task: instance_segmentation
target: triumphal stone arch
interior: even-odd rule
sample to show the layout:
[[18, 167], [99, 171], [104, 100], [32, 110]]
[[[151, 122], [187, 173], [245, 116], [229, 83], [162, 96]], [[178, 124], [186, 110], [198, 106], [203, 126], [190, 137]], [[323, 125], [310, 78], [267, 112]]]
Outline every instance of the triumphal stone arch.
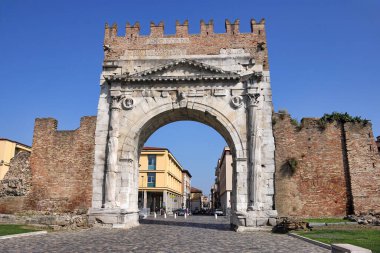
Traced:
[[145, 142], [152, 133], [162, 126], [180, 120], [191, 120], [203, 123], [213, 128], [223, 136], [231, 149], [233, 156], [233, 188], [231, 200], [232, 211], [231, 222], [239, 231], [259, 229], [274, 223], [277, 213], [273, 206], [274, 186], [274, 141], [272, 129], [272, 101], [264, 19], [258, 22], [251, 19], [251, 33], [240, 33], [238, 19], [233, 23], [225, 21], [226, 32], [220, 34], [214, 33], [213, 22], [206, 23], [201, 21], [200, 34], [189, 34], [187, 21], [182, 24], [177, 22], [175, 35], [164, 35], [164, 23], [155, 24], [151, 22], [150, 35], [144, 36], [140, 34], [140, 27], [138, 23], [131, 25], [127, 23], [125, 35], [119, 37], [117, 26], [106, 25], [104, 43], [105, 56], [101, 76], [101, 92], [98, 106], [95, 147], [95, 164], [93, 174], [93, 194], [92, 207], [89, 211], [90, 222], [97, 222], [115, 227], [130, 227], [138, 225], [138, 186], [139, 154]]

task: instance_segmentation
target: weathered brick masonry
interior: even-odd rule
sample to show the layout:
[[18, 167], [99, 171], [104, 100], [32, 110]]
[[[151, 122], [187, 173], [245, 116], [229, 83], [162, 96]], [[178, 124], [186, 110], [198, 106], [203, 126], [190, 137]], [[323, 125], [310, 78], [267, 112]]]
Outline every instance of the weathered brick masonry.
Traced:
[[372, 129], [370, 124], [364, 127], [359, 124], [347, 123], [344, 125], [347, 147], [348, 163], [351, 181], [351, 185], [354, 209], [355, 213], [365, 213], [370, 211], [375, 212], [380, 212], [380, 155], [377, 151]]
[[[251, 33], [240, 33], [239, 28], [240, 23], [237, 19], [233, 24], [228, 20], [225, 21], [225, 26], [226, 32], [220, 34], [214, 33], [214, 25], [212, 19], [208, 24], [201, 20], [200, 29], [200, 34], [188, 34], [188, 22], [186, 21], [181, 25], [177, 20], [176, 27], [176, 33], [172, 35], [164, 35], [164, 23], [162, 22], [156, 25], [152, 22], [150, 26], [150, 36], [144, 36], [140, 35], [140, 26], [138, 22], [131, 26], [128, 22], [125, 31], [125, 36], [118, 36], [118, 28], [116, 24], [111, 27], [106, 26], [104, 43], [106, 48], [104, 61], [123, 60], [126, 56], [131, 57], [157, 56], [158, 57], [168, 55], [219, 55], [221, 49], [239, 49], [244, 48], [244, 51], [250, 54], [257, 64], [262, 64], [264, 70], [269, 70], [266, 42], [265, 23], [264, 19], [258, 22], [253, 19], [251, 21]], [[183, 38], [182, 44], [177, 42], [170, 43], [171, 39], [177, 40]]]
[[92, 193], [92, 172], [94, 160], [94, 144], [96, 117], [82, 117], [79, 128], [73, 131], [57, 131], [57, 121], [51, 118], [43, 119], [36, 119], [34, 133], [31, 158], [30, 161], [32, 172], [32, 189], [29, 197], [28, 208], [39, 211], [69, 212], [81, 209], [86, 209], [90, 206]]
[[11, 159], [9, 169], [5, 176], [3, 180], [0, 180], [0, 213], [6, 213], [4, 214], [20, 212], [24, 210], [24, 204], [28, 197], [28, 193], [30, 192], [31, 182], [31, 171], [29, 163], [30, 153], [26, 152], [19, 152], [15, 157]]
[[[275, 184], [275, 204], [280, 216], [300, 216], [304, 217], [331, 216], [343, 216], [352, 211], [356, 213], [375, 211], [380, 212], [380, 168], [380, 155], [374, 150], [375, 144], [370, 123], [366, 125], [347, 123], [343, 126], [336, 122], [330, 123], [323, 129], [318, 123], [318, 119], [312, 118], [303, 119], [300, 126], [293, 125], [289, 114], [275, 114], [273, 127], [276, 147], [275, 156], [276, 163]], [[287, 162], [293, 160], [297, 161], [294, 172], [287, 166]]]
[[[346, 123], [344, 127], [344, 134], [339, 123], [329, 123], [323, 130], [318, 123], [318, 119], [313, 118], [303, 119], [300, 127], [292, 124], [290, 116], [286, 114], [275, 114], [273, 127], [276, 147], [275, 204], [280, 216], [300, 216], [305, 217], [328, 216], [346, 216], [351, 204], [355, 213], [366, 212], [380, 212], [380, 156], [376, 149], [376, 145], [370, 124], [364, 126], [360, 124]], [[13, 213], [30, 209], [40, 211], [63, 212], [71, 212], [81, 209], [87, 209], [91, 204], [92, 185], [91, 185], [94, 149], [95, 117], [82, 117], [80, 128], [73, 131], [57, 131], [57, 121], [53, 119], [36, 119], [31, 160], [32, 181], [33, 185], [31, 192], [25, 196], [1, 196], [0, 201], [0, 213]], [[7, 175], [6, 180], [11, 179], [16, 182], [15, 173], [20, 170], [27, 172], [29, 168], [27, 160], [22, 167], [19, 162], [25, 160], [24, 156], [14, 158], [10, 171], [11, 175]], [[298, 162], [294, 173], [285, 165], [288, 160], [293, 158]], [[30, 179], [22, 179], [28, 188]], [[345, 169], [346, 165], [349, 169], [349, 174]], [[345, 162], [345, 151], [348, 157]]]

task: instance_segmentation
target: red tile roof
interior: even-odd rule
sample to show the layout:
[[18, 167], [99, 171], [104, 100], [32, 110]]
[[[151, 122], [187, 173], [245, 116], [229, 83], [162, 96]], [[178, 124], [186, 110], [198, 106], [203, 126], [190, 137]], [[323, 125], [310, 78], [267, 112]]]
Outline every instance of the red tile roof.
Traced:
[[25, 144], [15, 141], [5, 138], [1, 138], [0, 136], [0, 140], [8, 141], [11, 142], [24, 146], [28, 148], [31, 148], [31, 146]]
[[170, 152], [167, 148], [155, 147], [143, 147], [142, 151], [143, 150], [168, 150]]
[[194, 187], [191, 187], [191, 193], [202, 193], [202, 190], [199, 189]]

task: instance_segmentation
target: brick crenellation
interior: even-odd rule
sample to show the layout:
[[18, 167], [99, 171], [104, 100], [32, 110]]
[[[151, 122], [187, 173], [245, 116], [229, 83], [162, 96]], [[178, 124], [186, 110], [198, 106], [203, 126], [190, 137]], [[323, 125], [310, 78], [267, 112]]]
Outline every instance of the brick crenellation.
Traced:
[[118, 24], [111, 25], [105, 24], [104, 46], [105, 52], [104, 62], [113, 61], [124, 60], [134, 56], [143, 56], [152, 54], [161, 56], [166, 54], [175, 56], [204, 55], [220, 55], [222, 50], [231, 49], [240, 49], [249, 54], [256, 64], [262, 64], [264, 70], [269, 70], [267, 49], [266, 42], [265, 21], [263, 18], [260, 22], [256, 22], [253, 18], [250, 22], [251, 33], [240, 33], [240, 22], [238, 19], [231, 23], [228, 19], [225, 22], [225, 33], [214, 33], [214, 22], [211, 20], [207, 23], [201, 19], [200, 24], [200, 34], [189, 34], [189, 25], [188, 20], [182, 23], [176, 21], [176, 34], [165, 34], [164, 25], [162, 21], [157, 24], [152, 21], [150, 25], [150, 34], [146, 36], [140, 34], [140, 23], [138, 22], [132, 25], [127, 23], [125, 29], [125, 34], [121, 36], [118, 35]]
[[[175, 25], [176, 29], [176, 33], [173, 35], [165, 35], [164, 30], [164, 22], [162, 21], [156, 24], [155, 22], [151, 21], [150, 24], [150, 37], [169, 37], [186, 36], [190, 35], [194, 36], [201, 35], [214, 35], [214, 22], [215, 21], [211, 20], [207, 23], [203, 20], [200, 21], [200, 34], [189, 34], [188, 31], [189, 23], [187, 19], [182, 23], [177, 20]], [[107, 22], [105, 25], [105, 39], [116, 37], [120, 37], [131, 38], [141, 36], [140, 31], [140, 23], [136, 22], [132, 25], [127, 21], [125, 28], [125, 32], [124, 36], [118, 36], [118, 25], [115, 23], [110, 27]], [[240, 34], [240, 20], [236, 19], [232, 24], [227, 18], [225, 21], [225, 33], [218, 35], [235, 35]], [[251, 19], [250, 24], [251, 32], [252, 34], [261, 35], [264, 30], [265, 23], [265, 19], [261, 19], [258, 23], [255, 19]]]

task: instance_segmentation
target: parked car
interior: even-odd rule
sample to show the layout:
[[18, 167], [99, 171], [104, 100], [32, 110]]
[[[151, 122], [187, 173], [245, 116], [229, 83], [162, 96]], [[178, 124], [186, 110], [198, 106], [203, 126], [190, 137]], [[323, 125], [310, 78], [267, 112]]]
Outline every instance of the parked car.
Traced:
[[179, 209], [177, 213], [178, 216], [184, 216], [186, 212], [186, 210], [184, 209]]
[[181, 208], [173, 210], [173, 214], [177, 214], [177, 216], [184, 216], [186, 212], [186, 210]]
[[222, 210], [220, 209], [215, 209], [214, 212], [214, 216], [215, 214], [219, 216], [223, 216], [224, 214]]

